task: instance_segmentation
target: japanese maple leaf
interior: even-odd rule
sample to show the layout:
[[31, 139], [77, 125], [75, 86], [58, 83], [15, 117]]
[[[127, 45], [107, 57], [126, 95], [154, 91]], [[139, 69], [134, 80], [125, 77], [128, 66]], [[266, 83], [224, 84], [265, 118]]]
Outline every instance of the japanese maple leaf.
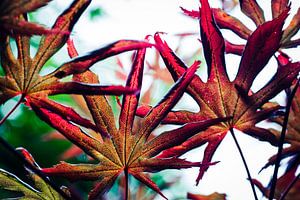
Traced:
[[[42, 118], [45, 121], [60, 132], [73, 143], [77, 145], [98, 162], [95, 164], [70, 164], [63, 162], [51, 168], [45, 168], [41, 170], [46, 174], [53, 176], [60, 176], [74, 181], [79, 180], [97, 180], [96, 184], [89, 194], [89, 199], [98, 199], [110, 188], [120, 174], [124, 172], [126, 179], [126, 183], [128, 186], [128, 174], [130, 174], [155, 191], [163, 196], [158, 187], [144, 172], [155, 172], [167, 169], [179, 169], [200, 166], [199, 162], [191, 162], [181, 159], [172, 157], [164, 158], [158, 158], [157, 155], [164, 150], [179, 144], [196, 133], [224, 119], [212, 119], [204, 121], [187, 124], [177, 129], [164, 132], [152, 139], [149, 137], [153, 130], [159, 125], [161, 121], [174, 106], [180, 98], [193, 77], [196, 70], [200, 62], [195, 62], [181, 77], [162, 100], [154, 107], [153, 107], [143, 119], [134, 120], [139, 99], [139, 94], [124, 95], [118, 125], [116, 124], [114, 115], [110, 106], [105, 96], [95, 95], [90, 95], [84, 96], [100, 135], [105, 136], [100, 139], [96, 139], [83, 132], [80, 128], [66, 120], [59, 115], [44, 108], [33, 106], [33, 108]], [[145, 49], [142, 49], [137, 52], [132, 68], [127, 80], [126, 86], [140, 90], [142, 83]], [[74, 78], [79, 81], [93, 83], [98, 83], [97, 76], [89, 70], [84, 73], [77, 75]], [[139, 123], [134, 126], [135, 122]]]
[[79, 124], [91, 127], [90, 122], [80, 117], [73, 109], [63, 106], [48, 99], [48, 95], [63, 94], [116, 94], [137, 92], [131, 89], [120, 86], [97, 86], [84, 83], [84, 84], [74, 81], [67, 82], [60, 80], [69, 75], [80, 73], [86, 70], [98, 61], [125, 51], [147, 47], [150, 43], [130, 40], [121, 40], [99, 49], [85, 56], [80, 57], [64, 64], [54, 71], [43, 76], [39, 74], [44, 65], [66, 42], [69, 36], [65, 34], [61, 34], [61, 32], [71, 32], [75, 24], [83, 12], [90, 3], [90, 0], [76, 0], [57, 19], [51, 30], [60, 30], [55, 34], [50, 34], [43, 36], [36, 54], [32, 58], [30, 54], [30, 36], [26, 36], [17, 34], [14, 37], [17, 45], [18, 55], [15, 59], [10, 44], [12, 37], [4, 34], [0, 35], [1, 59], [1, 64], [6, 76], [0, 76], [0, 104], [5, 103], [8, 99], [21, 94], [21, 100], [25, 100], [28, 105], [36, 104], [36, 106], [46, 107], [51, 110], [62, 115]]
[[35, 10], [41, 7], [46, 5], [47, 3], [51, 1], [52, 0], [21, 0], [23, 1], [17, 0], [2, 0], [0, 3], [0, 11], [1, 9], [0, 18], [0, 33], [2, 34], [6, 33], [11, 34], [25, 34], [27, 35], [38, 34], [38, 35], [51, 33], [54, 31], [51, 31], [35, 23], [29, 22], [24, 19], [24, 17], [27, 13]]
[[[243, 39], [248, 40], [253, 31], [250, 29], [237, 18], [227, 13], [222, 9], [214, 8], [213, 13], [216, 23], [221, 29], [227, 29], [232, 31], [236, 34]], [[284, 31], [280, 43], [280, 48], [290, 48], [297, 47], [300, 43], [300, 38], [296, 39], [292, 39], [300, 29], [300, 7], [287, 27]], [[259, 5], [256, 0], [240, 0], [241, 11], [253, 21], [257, 27], [261, 25], [266, 22], [264, 13], [262, 9]], [[272, 0], [271, 3], [272, 15], [272, 19], [276, 18], [287, 9], [290, 5], [289, 0]], [[228, 53], [241, 54], [243, 51], [244, 45], [233, 44], [229, 42], [226, 42], [226, 48]], [[185, 14], [194, 18], [199, 18], [200, 16], [199, 11], [194, 10], [190, 11], [182, 8]]]
[[[251, 94], [250, 88], [255, 78], [267, 63], [270, 58], [280, 46], [282, 32], [281, 30], [288, 11], [283, 12], [278, 18], [260, 25], [249, 38], [241, 59], [237, 75], [233, 81], [230, 81], [227, 74], [224, 58], [224, 41], [222, 36], [214, 21], [213, 15], [208, 3], [206, 0], [201, 0], [200, 21], [201, 35], [206, 61], [208, 68], [208, 79], [205, 83], [200, 77], [195, 76], [187, 89], [187, 91], [200, 107], [200, 112], [177, 111], [171, 112], [164, 118], [163, 123], [178, 124], [184, 124], [190, 122], [221, 117], [232, 117], [231, 120], [210, 127], [205, 131], [194, 136], [180, 145], [163, 152], [159, 157], [179, 156], [192, 149], [208, 143], [204, 153], [203, 162], [210, 162], [215, 151], [230, 129], [234, 128], [259, 139], [268, 141], [273, 144], [276, 144], [276, 137], [267, 130], [254, 126], [259, 122], [267, 118], [277, 107], [261, 110], [261, 106], [285, 88], [289, 86], [296, 77], [300, 69], [300, 63], [290, 63], [284, 67], [279, 68], [268, 84], [255, 93]], [[181, 61], [161, 38], [159, 34], [155, 34], [155, 41], [167, 67], [175, 80], [179, 78], [186, 68], [185, 64]], [[139, 108], [137, 114], [143, 117], [151, 107], [146, 105]], [[199, 182], [208, 166], [202, 166], [196, 181]]]

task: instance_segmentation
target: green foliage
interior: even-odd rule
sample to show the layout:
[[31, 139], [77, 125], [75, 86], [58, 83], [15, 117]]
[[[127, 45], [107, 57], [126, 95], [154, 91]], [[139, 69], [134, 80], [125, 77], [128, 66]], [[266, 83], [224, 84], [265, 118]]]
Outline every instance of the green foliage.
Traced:
[[38, 176], [32, 173], [29, 175], [34, 184], [34, 187], [32, 187], [21, 180], [13, 174], [10, 173], [4, 170], [0, 169], [0, 187], [7, 190], [18, 192], [23, 194], [22, 196], [18, 196], [17, 199], [24, 200], [63, 200], [64, 198], [57, 193], [52, 187], [47, 184]]

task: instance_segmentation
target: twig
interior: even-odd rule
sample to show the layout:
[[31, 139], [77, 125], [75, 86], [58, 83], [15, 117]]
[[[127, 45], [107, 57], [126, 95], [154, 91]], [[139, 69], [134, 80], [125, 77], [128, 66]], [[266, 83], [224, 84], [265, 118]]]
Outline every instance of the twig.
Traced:
[[64, 192], [57, 186], [53, 183], [39, 170], [34, 166], [27, 160], [17, 151], [8, 143], [1, 137], [0, 138], [0, 144], [11, 153], [18, 159], [29, 169], [34, 173], [38, 175], [40, 177], [48, 184], [58, 193], [64, 198], [67, 200], [73, 200], [68, 196], [67, 196], [65, 192]]
[[288, 120], [291, 106], [293, 98], [294, 97], [296, 92], [299, 85], [299, 80], [300, 80], [299, 78], [295, 86], [292, 91], [292, 92], [288, 98], [287, 104], [282, 127], [280, 138], [278, 146], [278, 150], [275, 164], [274, 171], [271, 183], [271, 187], [269, 196], [269, 200], [273, 200], [275, 193], [276, 186], [277, 182], [277, 177], [281, 159], [282, 155], [283, 148], [283, 144], [285, 139], [285, 135], [287, 128]]
[[234, 133], [234, 132], [233, 128], [230, 128], [230, 131], [235, 143], [237, 147], [243, 162], [245, 168], [247, 173], [248, 178], [250, 182], [252, 190], [255, 200], [259, 200], [258, 199], [255, 189], [254, 183], [253, 183], [252, 179], [247, 163], [240, 146], [236, 137]]

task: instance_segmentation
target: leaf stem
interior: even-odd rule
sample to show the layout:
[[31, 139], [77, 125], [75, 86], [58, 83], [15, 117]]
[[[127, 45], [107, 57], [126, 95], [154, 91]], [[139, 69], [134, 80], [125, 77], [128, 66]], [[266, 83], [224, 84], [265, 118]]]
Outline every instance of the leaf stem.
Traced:
[[58, 193], [64, 198], [67, 200], [73, 200], [68, 196], [67, 196], [65, 192], [64, 192], [57, 186], [53, 183], [39, 170], [34, 166], [27, 160], [17, 151], [7, 142], [1, 137], [0, 138], [0, 144], [11, 153], [18, 159], [29, 169], [34, 173], [38, 175], [40, 177], [48, 184]]
[[281, 159], [282, 155], [283, 148], [283, 144], [285, 139], [285, 135], [287, 128], [290, 109], [292, 103], [293, 97], [294, 97], [296, 92], [299, 85], [299, 81], [300, 79], [298, 79], [298, 80], [290, 95], [289, 95], [286, 107], [286, 109], [283, 122], [282, 127], [280, 138], [278, 146], [278, 150], [277, 154], [276, 159], [273, 176], [271, 182], [271, 187], [269, 196], [269, 200], [273, 200], [275, 193], [276, 186], [277, 182], [277, 177]]
[[25, 97], [25, 94], [22, 94], [20, 98], [14, 107], [2, 118], [0, 122], [0, 126], [4, 123], [11, 114], [15, 111], [17, 107], [21, 104]]
[[248, 178], [250, 182], [252, 190], [255, 200], [258, 200], [257, 194], [256, 193], [254, 184], [252, 180], [253, 180], [250, 173], [247, 163], [240, 146], [234, 132], [233, 128], [230, 128], [230, 131], [235, 143], [237, 147], [243, 162], [245, 168], [247, 173]]
[[279, 200], [284, 200], [286, 196], [290, 190], [298, 180], [300, 176], [300, 173], [298, 173], [298, 174], [288, 186], [281, 195]]
[[125, 178], [124, 176], [125, 180], [125, 198], [123, 199], [128, 200], [129, 190], [129, 183], [128, 185], [129, 179], [128, 174], [128, 170], [129, 169], [125, 168], [124, 172]]

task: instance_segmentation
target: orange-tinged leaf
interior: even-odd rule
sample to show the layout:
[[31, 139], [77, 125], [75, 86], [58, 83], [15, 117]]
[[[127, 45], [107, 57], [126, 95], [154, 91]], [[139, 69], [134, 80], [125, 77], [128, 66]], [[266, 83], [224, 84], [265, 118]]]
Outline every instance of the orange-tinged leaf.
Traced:
[[262, 9], [258, 4], [256, 0], [240, 0], [240, 6], [243, 13], [245, 14], [258, 26], [264, 23], [265, 21], [264, 14]]
[[[200, 167], [202, 164], [198, 162], [192, 162], [177, 158], [162, 158], [155, 156], [161, 151], [174, 146], [184, 140], [190, 137], [194, 134], [210, 126], [227, 119], [215, 119], [185, 126], [181, 128], [166, 132], [157, 137], [150, 135], [160, 122], [175, 105], [183, 94], [187, 86], [193, 78], [200, 62], [195, 62], [191, 67], [187, 69], [161, 101], [157, 105], [150, 109], [148, 115], [141, 119], [135, 119], [136, 111], [139, 99], [139, 94], [126, 94], [123, 99], [119, 121], [118, 130], [115, 122], [115, 118], [107, 101], [104, 96], [85, 96], [85, 99], [98, 129], [106, 132], [109, 137], [103, 137], [102, 142], [84, 133], [76, 126], [70, 123], [56, 114], [46, 110], [33, 107], [43, 116], [43, 120], [47, 122], [52, 126], [57, 129], [70, 140], [81, 148], [89, 155], [93, 157], [98, 163], [94, 164], [73, 164], [61, 163], [53, 167], [42, 169], [47, 175], [60, 176], [72, 180], [97, 180], [95, 187], [90, 193], [89, 199], [97, 199], [110, 188], [121, 172], [129, 173], [155, 191], [163, 196], [158, 187], [144, 172], [148, 172], [152, 173], [167, 169], [178, 169], [194, 167]], [[142, 49], [137, 51], [130, 74], [127, 80], [127, 86], [133, 88], [139, 89], [142, 85], [145, 49]], [[93, 83], [98, 82], [97, 77], [92, 72], [88, 71], [73, 77], [77, 80], [84, 82], [88, 81]], [[211, 163], [204, 163], [205, 167]]]
[[[112, 109], [109, 105], [108, 101], [107, 100], [104, 96], [94, 95], [90, 95], [88, 96], [84, 96], [84, 98], [90, 111], [98, 130], [102, 136], [107, 136], [109, 132], [113, 135], [117, 135], [117, 131], [113, 113]], [[92, 72], [90, 71], [86, 71], [85, 73], [74, 75], [74, 80], [85, 82], [94, 83], [99, 83], [98, 77]]]
[[289, 43], [289, 42], [294, 35], [299, 31], [300, 27], [300, 8], [298, 8], [297, 12], [293, 17], [290, 23], [286, 29], [284, 31], [283, 35], [283, 39], [282, 43]]
[[271, 1], [272, 15], [273, 19], [276, 18], [285, 10], [289, 3], [289, 0], [273, 0]]

